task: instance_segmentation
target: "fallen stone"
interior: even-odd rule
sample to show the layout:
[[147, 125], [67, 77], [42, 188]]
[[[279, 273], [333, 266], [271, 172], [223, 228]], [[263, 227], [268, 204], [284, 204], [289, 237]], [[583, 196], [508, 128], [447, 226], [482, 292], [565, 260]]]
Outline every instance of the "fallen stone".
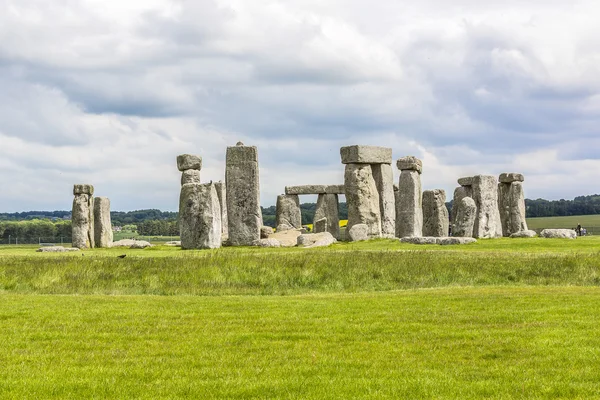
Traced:
[[470, 237], [446, 237], [442, 238], [438, 238], [437, 243], [437, 244], [442, 245], [460, 245], [469, 244], [477, 242], [478, 241], [474, 238]]
[[445, 205], [446, 198], [445, 191], [441, 189], [437, 189], [433, 190], [428, 190], [423, 192], [423, 198], [422, 202], [423, 206], [423, 236], [442, 237], [446, 237], [449, 233], [449, 218], [447, 209]]
[[265, 226], [261, 227], [260, 235], [261, 239], [265, 239], [269, 237], [269, 235], [273, 234], [273, 228], [268, 226]]
[[473, 177], [473, 198], [477, 206], [477, 215], [475, 221], [473, 235], [476, 238], [495, 238], [502, 237], [502, 225], [500, 217], [500, 213], [498, 203], [498, 185], [497, 180], [494, 176], [484, 175], [478, 175]]
[[371, 165], [373, 176], [379, 195], [379, 203], [381, 219], [381, 233], [383, 237], [391, 238], [395, 237], [396, 227], [396, 206], [393, 181], [394, 179], [392, 166], [389, 164], [376, 164]]
[[337, 194], [320, 194], [318, 197], [314, 215], [313, 226], [315, 232], [322, 232], [316, 229], [316, 222], [319, 220], [326, 219], [326, 227], [323, 231], [331, 233], [334, 238], [338, 239], [340, 238], [339, 215], [339, 200]]
[[74, 184], [73, 195], [76, 195], [75, 196], [84, 194], [92, 196], [94, 193], [94, 189], [93, 185], [87, 184], [76, 184], [75, 186]]
[[166, 247], [167, 246], [176, 247], [181, 247], [181, 241], [167, 241], [169, 242], [165, 242]]
[[540, 237], [547, 238], [558, 238], [571, 239], [575, 239], [577, 238], [577, 234], [575, 230], [569, 229], [545, 229], [540, 233]]
[[344, 194], [345, 190], [344, 185], [304, 185], [300, 186], [285, 186], [285, 195], [307, 195], [330, 194]]
[[298, 195], [280, 195], [277, 197], [276, 208], [276, 222], [277, 226], [284, 225], [290, 226], [292, 228], [301, 228], [301, 213], [299, 197]]
[[110, 212], [110, 200], [105, 197], [96, 197], [94, 200], [94, 227], [95, 247], [102, 248], [109, 248], [113, 241], [113, 235]]
[[532, 230], [524, 230], [522, 231], [516, 232], [510, 235], [510, 238], [533, 238], [537, 236], [537, 235], [536, 231]]
[[276, 227], [276, 232], [288, 231], [289, 230], [295, 229], [295, 228], [287, 224], [281, 224]]
[[412, 170], [417, 171], [420, 175], [422, 172], [422, 161], [414, 156], [407, 156], [397, 160], [397, 167], [400, 171], [407, 170]]
[[354, 145], [352, 146], [347, 146], [340, 149], [342, 164], [392, 164], [392, 148], [374, 146]]
[[357, 224], [353, 226], [352, 226], [347, 232], [349, 240], [353, 242], [358, 241], [364, 241], [369, 239], [368, 230], [368, 226], [365, 224]]
[[336, 239], [328, 232], [320, 232], [322, 233], [303, 234], [299, 236], [297, 240], [297, 244], [306, 248], [323, 247], [328, 246], [336, 242]]
[[62, 246], [49, 246], [45, 247], [42, 247], [36, 250], [36, 252], [69, 252], [80, 251], [80, 249], [78, 248], [66, 248]]
[[[134, 248], [139, 248], [150, 247], [151, 245], [149, 242], [141, 240], [127, 239], [123, 239], [112, 243], [110, 247], [113, 248], [119, 248], [123, 247]], [[131, 247], [134, 246], [136, 247]]]
[[301, 230], [293, 229], [283, 231], [278, 231], [274, 233], [268, 237], [278, 240], [280, 243], [281, 247], [293, 247], [297, 245], [297, 241], [298, 237], [302, 234]]
[[452, 236], [457, 237], [472, 237], [476, 215], [477, 215], [477, 209], [475, 201], [469, 197], [465, 197], [452, 207], [457, 209], [455, 219], [452, 230]]
[[437, 239], [439, 238], [433, 237], [404, 237], [399, 240], [403, 243], [415, 244], [419, 245], [436, 244], [437, 244]]
[[415, 170], [402, 170], [399, 177], [398, 190], [396, 193], [396, 237], [400, 238], [407, 237], [418, 237], [422, 236], [423, 220], [422, 197], [421, 174]]
[[523, 182], [524, 182], [524, 175], [519, 173], [501, 173], [499, 177], [499, 181], [502, 183]]
[[183, 185], [189, 183], [195, 183], [200, 184], [201, 182], [201, 177], [200, 170], [190, 169], [189, 169], [182, 172], [181, 181], [181, 185]]
[[184, 154], [177, 156], [177, 166], [179, 171], [183, 172], [187, 170], [202, 170], [202, 158], [198, 156], [188, 154]]
[[276, 248], [281, 247], [281, 243], [276, 239], [272, 238], [265, 238], [254, 241], [252, 245], [256, 247], [271, 248]]
[[473, 177], [464, 177], [458, 179], [458, 184], [462, 186], [472, 186], [473, 184]]
[[375, 237], [381, 237], [381, 220], [379, 196], [376, 184], [373, 178], [371, 165], [367, 164], [347, 164], [345, 168], [345, 176], [346, 198], [348, 213], [348, 219], [347, 230], [358, 224], [366, 224], [369, 229], [368, 234], [370, 238]]
[[153, 245], [148, 242], [144, 241], [136, 241], [128, 248], [133, 249], [144, 249], [148, 247], [152, 247]]

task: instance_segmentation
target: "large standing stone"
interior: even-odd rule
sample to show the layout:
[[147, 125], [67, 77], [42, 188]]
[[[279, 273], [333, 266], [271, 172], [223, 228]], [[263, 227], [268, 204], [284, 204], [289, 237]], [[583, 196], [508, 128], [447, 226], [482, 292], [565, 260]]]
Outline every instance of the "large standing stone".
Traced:
[[453, 228], [455, 223], [459, 205], [462, 199], [466, 197], [471, 197], [467, 193], [467, 188], [463, 186], [460, 186], [455, 189], [452, 204], [452, 208], [450, 214], [450, 223]]
[[498, 199], [500, 216], [502, 225], [503, 235], [509, 237], [515, 233], [528, 230], [526, 219], [526, 213], [524, 193], [522, 183], [524, 179], [522, 174], [510, 173], [505, 173], [500, 175], [500, 182], [498, 185]]
[[340, 235], [339, 220], [339, 202], [337, 194], [319, 194], [315, 210], [313, 225], [316, 226], [316, 222], [324, 218], [326, 219], [326, 227], [325, 231], [329, 232], [334, 238], [339, 239]]
[[221, 212], [217, 193], [214, 184], [210, 183], [204, 184], [197, 184], [191, 183], [183, 185], [181, 189], [179, 213], [180, 223], [180, 232], [182, 249], [202, 249], [219, 248], [221, 245]]
[[477, 206], [477, 215], [475, 220], [473, 236], [476, 238], [493, 238], [502, 237], [502, 225], [500, 219], [500, 214], [498, 206], [498, 194], [497, 181], [494, 176], [484, 175], [478, 175], [473, 177], [473, 198]]
[[72, 246], [81, 249], [90, 248], [94, 248], [94, 202], [93, 195], [94, 189], [92, 185], [74, 185], [74, 196], [72, 211]]
[[381, 221], [379, 195], [373, 176], [371, 165], [367, 164], [347, 164], [345, 168], [345, 186], [348, 214], [348, 220], [347, 229], [351, 229], [355, 224], [366, 224], [368, 227], [368, 234], [370, 238], [381, 236]]
[[433, 190], [428, 190], [423, 192], [423, 236], [440, 237], [447, 237], [449, 230], [449, 218], [447, 209], [445, 205], [446, 198], [445, 191], [440, 189]]
[[298, 195], [280, 195], [277, 197], [276, 210], [276, 225], [279, 226], [283, 224], [293, 228], [299, 229], [302, 225], [301, 220], [301, 213], [299, 197]]
[[227, 196], [226, 187], [223, 182], [219, 181], [219, 182], [214, 183], [215, 188], [219, 201], [220, 208], [221, 212], [221, 220], [222, 234], [227, 235], [228, 233], [228, 228], [227, 205]]
[[392, 238], [395, 236], [396, 226], [396, 203], [395, 203], [393, 170], [391, 164], [372, 164], [372, 169], [373, 175], [379, 195], [380, 210], [381, 216], [381, 224], [382, 236]]
[[226, 179], [229, 243], [234, 246], [246, 245], [250, 246], [256, 240], [260, 239], [260, 229], [262, 225], [262, 215], [260, 207], [260, 200], [258, 154], [256, 146], [237, 145], [227, 148], [226, 159]]
[[105, 197], [96, 197], [94, 200], [94, 222], [95, 246], [101, 248], [107, 248], [111, 246], [113, 241], [113, 235], [110, 212], [110, 200]]
[[453, 204], [453, 210], [456, 210], [455, 218], [452, 229], [452, 235], [455, 237], [472, 237], [476, 215], [477, 215], [477, 209], [475, 201], [470, 197], [463, 197], [459, 202]]
[[397, 165], [402, 170], [399, 179], [396, 203], [396, 236], [400, 238], [409, 237], [419, 237], [423, 235], [422, 189], [420, 176], [422, 169], [422, 162], [415, 157], [405, 157], [398, 160]]

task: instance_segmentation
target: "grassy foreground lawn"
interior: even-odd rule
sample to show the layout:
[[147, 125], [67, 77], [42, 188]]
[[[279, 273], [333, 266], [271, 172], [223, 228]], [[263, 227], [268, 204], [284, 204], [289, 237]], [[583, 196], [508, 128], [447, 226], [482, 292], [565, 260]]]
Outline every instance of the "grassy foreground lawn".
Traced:
[[311, 398], [315, 399], [364, 398], [600, 398], [600, 290], [596, 288], [492, 288], [456, 288], [378, 293], [295, 296], [206, 297], [1, 295], [0, 309], [0, 398]]

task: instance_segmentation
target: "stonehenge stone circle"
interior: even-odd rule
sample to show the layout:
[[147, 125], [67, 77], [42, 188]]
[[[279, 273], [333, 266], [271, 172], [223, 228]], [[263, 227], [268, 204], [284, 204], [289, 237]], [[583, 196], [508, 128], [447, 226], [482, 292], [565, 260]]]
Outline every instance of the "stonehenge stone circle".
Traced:
[[337, 194], [319, 194], [318, 197], [314, 216], [313, 225], [315, 228], [318, 220], [326, 219], [325, 231], [330, 233], [334, 238], [338, 239], [340, 238], [339, 217], [339, 200]]
[[228, 228], [227, 205], [227, 200], [226, 187], [223, 182], [219, 181], [219, 182], [214, 183], [215, 188], [219, 201], [220, 208], [221, 214], [221, 220], [222, 234], [227, 235], [228, 233]]
[[202, 170], [202, 158], [198, 156], [188, 154], [184, 154], [177, 156], [177, 164], [179, 171], [183, 172], [187, 170]]
[[473, 183], [472, 185], [473, 195], [477, 208], [477, 213], [474, 226], [473, 236], [476, 238], [495, 238], [502, 237], [502, 225], [500, 219], [500, 214], [498, 206], [498, 184], [495, 176], [485, 175], [478, 175], [473, 177]]
[[371, 238], [381, 236], [381, 219], [379, 195], [375, 181], [373, 177], [371, 164], [347, 164], [345, 167], [345, 184], [348, 213], [348, 220], [347, 229], [351, 229], [355, 224], [366, 224], [368, 227], [368, 236]]
[[281, 225], [285, 225], [289, 227], [288, 229], [297, 228], [301, 228], [302, 225], [301, 220], [301, 213], [299, 195], [294, 194], [279, 195], [277, 198], [276, 209], [276, 224], [278, 228]]
[[94, 248], [94, 199], [93, 197], [94, 189], [92, 185], [83, 184], [81, 185], [74, 185], [74, 197], [72, 209], [72, 246], [79, 249]]
[[229, 243], [234, 246], [251, 245], [256, 240], [260, 239], [260, 229], [263, 225], [260, 204], [258, 153], [256, 146], [246, 146], [241, 144], [227, 148], [226, 157], [226, 182]]
[[180, 232], [182, 249], [212, 249], [221, 247], [221, 212], [217, 192], [213, 183], [201, 184], [190, 183], [183, 185], [181, 189], [179, 213], [180, 221]]
[[379, 195], [379, 202], [381, 217], [381, 231], [383, 237], [394, 238], [396, 231], [396, 206], [394, 190], [394, 183], [393, 170], [391, 164], [373, 164], [372, 166], [373, 175]]
[[423, 192], [423, 198], [422, 202], [423, 206], [423, 236], [442, 237], [447, 237], [449, 230], [449, 218], [447, 209], [445, 205], [446, 198], [445, 191], [441, 189], [437, 189], [433, 190], [427, 190]]
[[113, 235], [110, 212], [110, 200], [106, 197], [96, 197], [94, 200], [94, 230], [95, 246], [99, 248], [106, 248], [111, 247], [113, 240]]
[[397, 160], [397, 166], [401, 171], [399, 179], [397, 195], [396, 196], [396, 236], [400, 238], [409, 237], [419, 237], [423, 235], [423, 222], [421, 174], [422, 170], [422, 161], [410, 155]]
[[526, 212], [523, 185], [524, 178], [522, 174], [512, 173], [504, 173], [500, 175], [500, 182], [498, 185], [498, 199], [503, 235], [508, 238], [514, 233], [528, 230], [526, 219]]
[[452, 228], [452, 236], [457, 237], [472, 237], [473, 233], [474, 225], [477, 212], [477, 207], [475, 201], [470, 197], [464, 197], [457, 203], [453, 203], [453, 210], [456, 210], [455, 219]]

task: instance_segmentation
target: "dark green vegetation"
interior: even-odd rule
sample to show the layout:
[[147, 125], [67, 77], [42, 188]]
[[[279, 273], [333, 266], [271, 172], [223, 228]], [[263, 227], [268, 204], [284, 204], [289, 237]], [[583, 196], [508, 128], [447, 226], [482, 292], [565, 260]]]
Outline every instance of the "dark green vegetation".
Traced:
[[259, 399], [430, 398], [574, 398], [587, 399], [600, 397], [600, 335], [600, 291], [596, 288], [459, 288], [345, 295], [232, 297], [74, 296], [2, 295], [0, 306], [0, 398], [212, 398]]

